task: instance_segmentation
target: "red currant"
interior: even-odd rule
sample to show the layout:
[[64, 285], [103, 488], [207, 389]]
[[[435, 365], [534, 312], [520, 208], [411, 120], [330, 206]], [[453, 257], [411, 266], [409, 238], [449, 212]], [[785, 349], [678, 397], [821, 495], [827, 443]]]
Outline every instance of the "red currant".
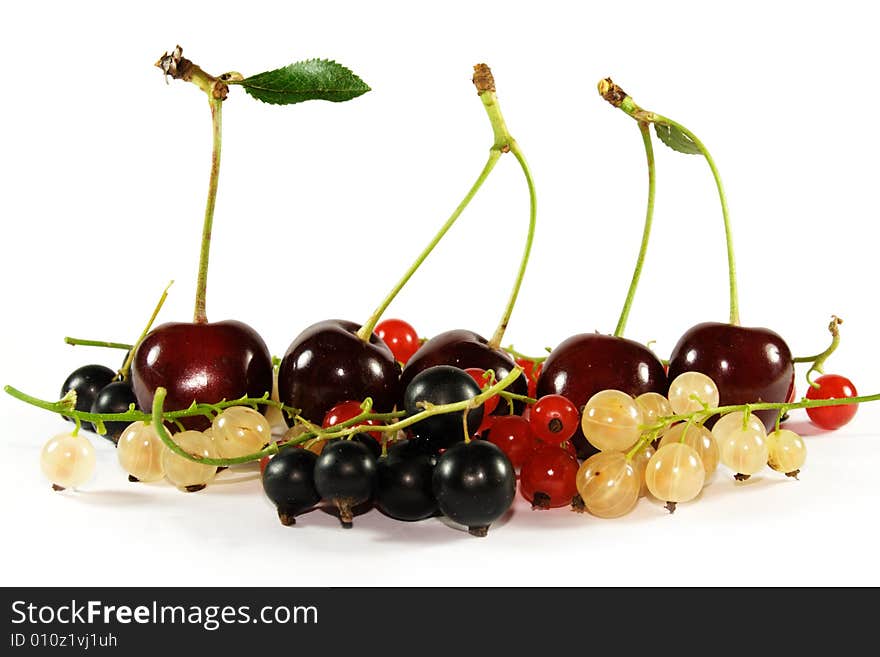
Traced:
[[577, 492], [576, 477], [579, 466], [578, 460], [567, 451], [555, 445], [539, 443], [526, 460], [520, 474], [520, 491], [524, 498], [531, 502], [533, 509], [546, 509], [570, 505]]
[[560, 443], [552, 441], [548, 442], [537, 438], [536, 437], [535, 442], [533, 447], [536, 449], [542, 446], [548, 445], [557, 446], [570, 453], [573, 457], [577, 457], [577, 452], [574, 446], [571, 441], [567, 441]]
[[536, 362], [522, 357], [514, 358], [516, 364], [523, 369], [528, 383], [528, 396], [535, 397], [536, 393], [537, 381], [543, 368], [543, 362]]
[[[356, 401], [346, 401], [337, 404], [330, 409], [325, 416], [322, 424], [322, 428], [328, 428], [347, 421], [363, 413], [360, 402]], [[369, 432], [369, 435], [381, 443], [382, 439], [382, 432]], [[360, 423], [373, 426], [378, 426], [382, 424], [377, 420], [366, 420]]]
[[[852, 398], [858, 395], [855, 387], [848, 378], [835, 374], [827, 374], [818, 377], [815, 381], [820, 387], [809, 386], [806, 396], [808, 400]], [[821, 428], [828, 430], [835, 430], [845, 425], [852, 420], [856, 413], [859, 404], [846, 404], [834, 406], [807, 408], [807, 413], [811, 421]]]
[[528, 422], [518, 416], [507, 415], [509, 416], [495, 416], [488, 433], [484, 437], [490, 442], [502, 449], [516, 469], [522, 468], [524, 462], [534, 449], [535, 439]]
[[570, 439], [576, 431], [580, 423], [580, 414], [575, 406], [564, 395], [550, 394], [539, 399], [530, 410], [529, 422], [535, 436], [542, 441], [549, 443], [561, 443]]
[[264, 456], [259, 460], [261, 474], [264, 473], [265, 469], [269, 462], [270, 458], [270, 456]]
[[[492, 423], [491, 413], [497, 408], [500, 399], [498, 395], [495, 395], [483, 403], [483, 420], [478, 430], [478, 433], [482, 432], [489, 428]], [[485, 377], [485, 370], [478, 368], [466, 368], [465, 372], [469, 374], [475, 381], [482, 390], [489, 386], [489, 379]]]
[[418, 334], [410, 324], [400, 319], [386, 319], [378, 324], [375, 328], [375, 334], [385, 342], [392, 352], [396, 360], [404, 365], [421, 346]]

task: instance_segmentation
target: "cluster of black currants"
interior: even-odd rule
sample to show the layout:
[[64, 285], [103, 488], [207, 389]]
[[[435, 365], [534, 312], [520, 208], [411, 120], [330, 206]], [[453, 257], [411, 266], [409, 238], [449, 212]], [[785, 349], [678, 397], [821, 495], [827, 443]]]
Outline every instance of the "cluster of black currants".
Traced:
[[[95, 414], [115, 414], [127, 412], [132, 404], [137, 405], [137, 401], [130, 381], [126, 376], [103, 365], [89, 364], [78, 368], [71, 373], [64, 382], [60, 392], [62, 398], [73, 390], [76, 394], [75, 410]], [[104, 437], [116, 443], [124, 429], [131, 423], [126, 421], [109, 421], [103, 423]], [[86, 428], [98, 433], [100, 427], [88, 422]], [[75, 421], [68, 417], [68, 421]]]
[[[483, 420], [483, 406], [477, 405], [463, 412], [432, 415], [412, 425], [407, 438], [385, 444], [377, 457], [369, 445], [373, 438], [360, 433], [357, 440], [335, 439], [327, 443], [319, 454], [297, 447], [284, 448], [268, 462], [263, 473], [264, 491], [277, 508], [281, 522], [286, 525], [294, 524], [295, 516], [313, 508], [323, 501], [336, 506], [343, 527], [351, 527], [354, 513], [373, 504], [388, 517], [404, 521], [417, 521], [441, 514], [466, 527], [472, 535], [485, 536], [490, 525], [504, 515], [512, 504], [516, 489], [516, 475], [511, 461], [499, 447], [487, 441], [471, 439]], [[441, 365], [425, 369], [412, 379], [405, 391], [404, 404], [408, 417], [435, 406], [470, 400], [480, 394], [481, 389], [469, 374], [456, 367]]]

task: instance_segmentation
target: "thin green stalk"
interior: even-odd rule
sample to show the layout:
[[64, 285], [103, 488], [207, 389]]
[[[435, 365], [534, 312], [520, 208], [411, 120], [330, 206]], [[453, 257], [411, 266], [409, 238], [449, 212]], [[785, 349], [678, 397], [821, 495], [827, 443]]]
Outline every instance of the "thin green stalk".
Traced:
[[[509, 299], [495, 333], [488, 343], [489, 347], [496, 349], [500, 347], [516, 302], [528, 263], [535, 233], [537, 209], [537, 198], [533, 179], [527, 163], [516, 141], [511, 138], [508, 143], [510, 152], [514, 155], [522, 170], [528, 187], [530, 207], [529, 216], [529, 226], [526, 240], [518, 271]], [[484, 98], [490, 94], [483, 94]]]
[[204, 220], [195, 300], [194, 323], [207, 323], [206, 308], [206, 294], [210, 247], [213, 221], [219, 178], [222, 138], [222, 98], [218, 98], [209, 93], [209, 102], [211, 111], [213, 144], [212, 151], [212, 160]]
[[65, 337], [64, 340], [66, 344], [76, 346], [86, 346], [126, 350], [131, 350], [134, 346], [130, 344], [113, 342], [82, 339], [70, 337]]
[[124, 363], [118, 374], [122, 380], [126, 380], [137, 348], [149, 332], [158, 314], [161, 310], [168, 295], [168, 291], [175, 281], [171, 280], [164, 290], [141, 334], [133, 347], [131, 347]]
[[646, 215], [640, 249], [627, 296], [614, 333], [615, 337], [623, 337], [629, 314], [639, 282], [649, 242], [653, 219], [656, 185], [656, 174], [655, 161], [652, 140], [648, 123], [639, 120], [638, 125], [642, 138], [646, 154], [648, 175], [648, 191]]
[[655, 113], [654, 123], [664, 123], [679, 130], [693, 141], [697, 148], [707, 161], [716, 184], [722, 211], [728, 263], [730, 323], [734, 325], [740, 324], [736, 270], [732, 231], [726, 196], [718, 169], [711, 155], [705, 146], [695, 134], [679, 123]]
[[501, 155], [500, 151], [493, 149], [490, 154], [480, 174], [466, 195], [437, 233], [369, 318], [358, 331], [358, 336], [365, 342], [369, 341], [371, 334], [387, 308], [408, 281], [453, 225], [474, 197], [490, 174]]
[[822, 374], [824, 373], [824, 364], [828, 358], [837, 348], [840, 342], [839, 325], [843, 323], [841, 319], [833, 315], [828, 329], [832, 336], [831, 342], [828, 348], [816, 355], [803, 357], [795, 357], [791, 360], [795, 363], [803, 363], [810, 362], [811, 366], [805, 375], [808, 383], [812, 387], [818, 389], [820, 386], [812, 380], [811, 375], [815, 372]]

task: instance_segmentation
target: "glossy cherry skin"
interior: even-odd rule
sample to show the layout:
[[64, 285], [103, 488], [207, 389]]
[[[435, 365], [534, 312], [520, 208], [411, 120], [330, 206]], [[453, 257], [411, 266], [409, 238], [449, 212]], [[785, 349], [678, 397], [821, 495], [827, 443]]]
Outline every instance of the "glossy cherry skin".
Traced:
[[[669, 381], [686, 371], [698, 371], [710, 377], [718, 387], [721, 406], [761, 402], [787, 402], [793, 382], [794, 367], [790, 350], [782, 337], [768, 328], [744, 327], [721, 323], [702, 323], [691, 328], [682, 336], [672, 351], [669, 363]], [[774, 410], [754, 412], [763, 422], [768, 431], [772, 430], [778, 413]], [[718, 418], [713, 416], [706, 424], [709, 429]]]
[[[141, 410], [150, 413], [155, 392], [159, 386], [167, 389], [164, 410], [180, 410], [188, 408], [193, 402], [215, 403], [224, 399], [231, 400], [244, 396], [259, 397], [272, 391], [272, 366], [270, 353], [264, 341], [254, 329], [239, 321], [229, 320], [213, 323], [169, 323], [161, 325], [149, 333], [137, 349], [132, 363], [131, 378], [134, 392]], [[192, 417], [181, 420], [187, 429], [204, 430], [210, 426], [210, 421], [202, 417]]]
[[399, 383], [400, 367], [390, 349], [374, 333], [367, 344], [357, 336], [358, 324], [344, 320], [326, 320], [309, 326], [291, 343], [281, 363], [278, 380], [280, 400], [285, 404], [301, 410], [301, 415], [311, 422], [321, 423], [328, 411], [338, 403], [348, 400], [363, 400], [367, 397], [372, 398], [374, 412], [391, 412], [399, 398]]
[[[436, 365], [451, 365], [462, 369], [471, 368], [492, 369], [495, 373], [496, 381], [501, 380], [510, 373], [515, 366], [513, 359], [505, 351], [489, 348], [486, 339], [474, 332], [460, 329], [455, 329], [438, 334], [423, 344], [420, 348], [408, 361], [401, 376], [401, 391], [405, 390], [409, 383], [419, 372]], [[527, 378], [523, 375], [507, 388], [509, 392], [524, 395], [528, 392]], [[498, 414], [507, 414], [509, 410], [507, 404], [503, 403], [493, 413]], [[515, 413], [521, 413], [525, 406], [520, 402], [515, 402]]]
[[[809, 385], [806, 396], [807, 400], [830, 399], [844, 399], [858, 396], [857, 390], [851, 381], [845, 377], [835, 374], [827, 374], [819, 377], [814, 381], [820, 386], [817, 389]], [[806, 409], [811, 422], [823, 429], [830, 430], [835, 430], [849, 423], [855, 415], [858, 409], [858, 403], [842, 405], [810, 408]]]
[[[537, 383], [536, 394], [539, 398], [553, 393], [565, 397], [581, 412], [589, 399], [598, 392], [609, 389], [620, 390], [634, 397], [647, 392], [655, 392], [665, 395], [668, 390], [668, 381], [662, 364], [655, 354], [642, 344], [623, 338], [594, 333], [571, 336], [558, 345], [545, 360]], [[587, 458], [598, 451], [586, 441], [579, 425], [571, 440], [580, 458]]]

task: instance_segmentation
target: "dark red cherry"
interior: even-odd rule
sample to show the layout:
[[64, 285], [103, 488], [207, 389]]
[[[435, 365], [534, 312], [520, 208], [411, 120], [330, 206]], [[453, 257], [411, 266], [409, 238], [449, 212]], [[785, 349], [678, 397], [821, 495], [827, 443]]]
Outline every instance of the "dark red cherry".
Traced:
[[[788, 400], [793, 383], [794, 367], [790, 350], [783, 338], [770, 329], [738, 326], [721, 323], [701, 323], [688, 330], [680, 339], [671, 353], [669, 364], [669, 381], [686, 371], [699, 371], [712, 378], [718, 387], [721, 405], [736, 405], [754, 402], [784, 402]], [[774, 425], [778, 412], [772, 411], [755, 411], [769, 431]], [[710, 428], [717, 418], [713, 417], [705, 425]]]
[[[259, 397], [272, 390], [272, 369], [271, 356], [265, 343], [256, 331], [241, 321], [228, 320], [214, 323], [169, 323], [161, 325], [149, 333], [137, 349], [131, 367], [132, 386], [141, 410], [150, 412], [155, 391], [160, 385], [168, 390], [164, 410], [179, 410], [188, 408], [194, 402], [215, 403], [224, 399], [231, 400], [244, 396]], [[204, 430], [210, 426], [210, 421], [202, 417], [192, 417], [181, 420], [187, 429]]]
[[[656, 392], [665, 395], [668, 390], [668, 381], [662, 364], [655, 354], [642, 344], [623, 338], [595, 333], [587, 333], [569, 337], [554, 349], [544, 362], [537, 384], [536, 395], [540, 397], [551, 394], [561, 395], [571, 401], [580, 413], [588, 400], [596, 393], [608, 389], [620, 390], [634, 396], [649, 392]], [[586, 458], [597, 452], [586, 440], [579, 425], [571, 440], [580, 458]]]
[[358, 324], [344, 320], [326, 320], [309, 326], [291, 343], [281, 363], [278, 380], [280, 401], [300, 410], [303, 417], [314, 423], [321, 423], [329, 410], [338, 403], [349, 400], [363, 400], [367, 397], [372, 398], [374, 412], [391, 412], [399, 399], [399, 383], [400, 367], [390, 349], [373, 333], [368, 344], [357, 336]]
[[[438, 365], [450, 365], [463, 369], [470, 368], [493, 369], [497, 381], [507, 376], [515, 366], [513, 359], [503, 350], [490, 348], [485, 338], [472, 331], [457, 329], [441, 333], [426, 341], [407, 363], [401, 376], [401, 391], [405, 390], [414, 377], [423, 370]], [[527, 378], [523, 375], [507, 388], [509, 392], [524, 395], [528, 392]], [[505, 415], [510, 412], [507, 403], [501, 403], [493, 413], [497, 415]], [[524, 404], [515, 401], [514, 407], [517, 414], [522, 412]]]

